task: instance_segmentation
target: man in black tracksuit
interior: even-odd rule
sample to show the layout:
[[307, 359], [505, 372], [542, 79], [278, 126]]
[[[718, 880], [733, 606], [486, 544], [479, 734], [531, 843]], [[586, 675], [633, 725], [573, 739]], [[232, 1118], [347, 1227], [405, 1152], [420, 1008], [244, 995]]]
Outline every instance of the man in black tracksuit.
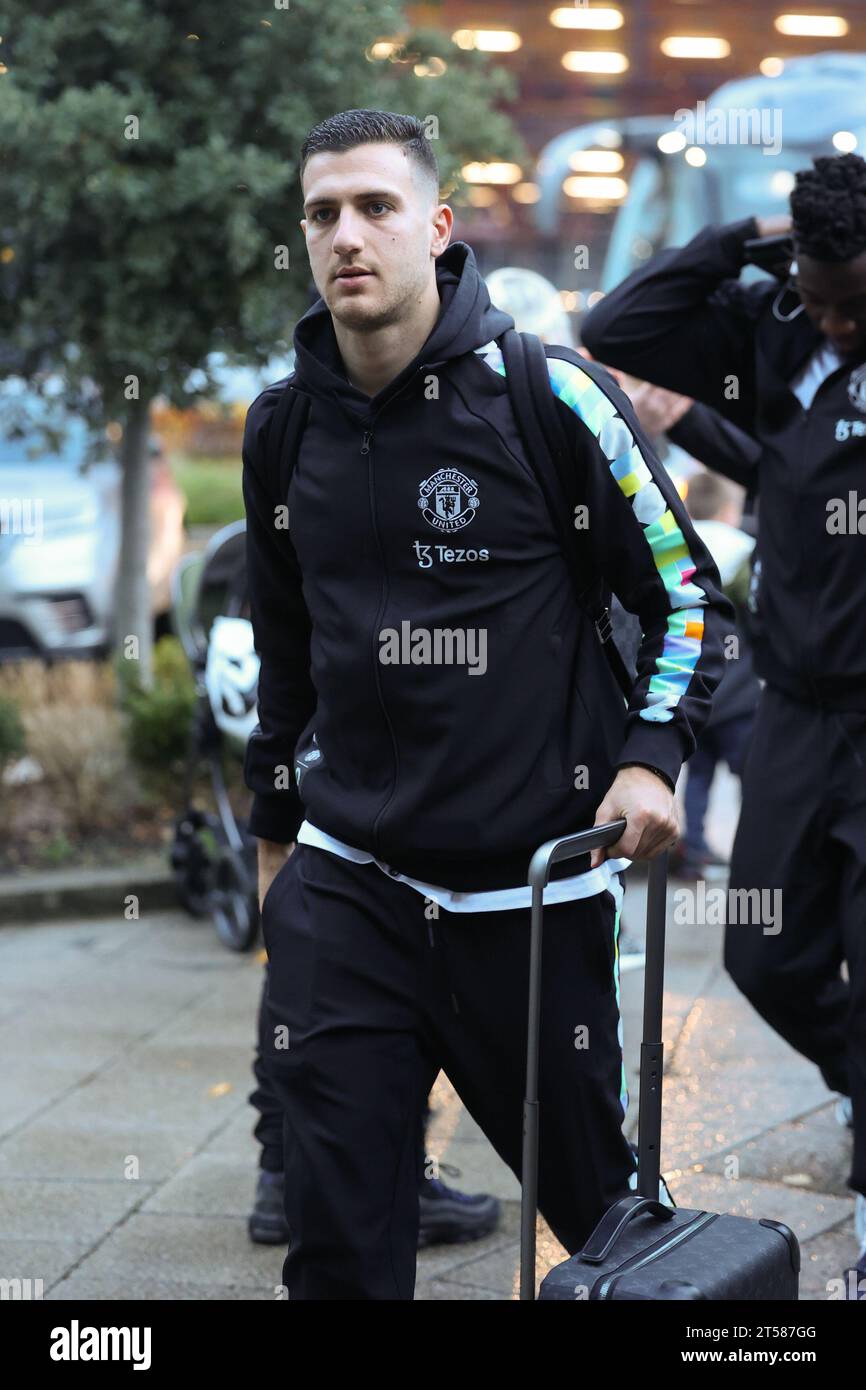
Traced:
[[[866, 1192], [866, 500], [866, 341], [866, 164], [851, 155], [816, 161], [816, 168], [799, 174], [792, 202], [796, 280], [783, 288], [774, 280], [739, 283], [748, 240], [786, 233], [792, 219], [754, 219], [706, 229], [683, 248], [664, 251], [600, 302], [583, 324], [584, 342], [598, 359], [704, 402], [760, 442], [758, 463], [728, 474], [760, 491], [757, 604], [761, 631], [755, 655], [757, 672], [766, 682], [744, 775], [742, 811], [732, 861], [730, 888], [782, 890], [782, 930], [764, 931], [760, 922], [728, 921], [724, 958], [735, 981], [778, 1032], [819, 1066], [827, 1085], [853, 1101], [854, 1153], [850, 1182], [858, 1194]], [[849, 982], [839, 973], [846, 959]]]
[[496, 339], [513, 321], [492, 305], [468, 245], [449, 242], [453, 214], [439, 199], [435, 158], [418, 120], [392, 113], [342, 112], [310, 132], [302, 152], [306, 247], [322, 298], [296, 325], [296, 386], [311, 404], [286, 500], [268, 463], [267, 438], [281, 385], [265, 390], [249, 411], [243, 451], [251, 613], [260, 660], [259, 726], [248, 745], [246, 777], [254, 796], [250, 827], [259, 840], [263, 932], [269, 956], [270, 1073], [285, 1114], [285, 1209], [291, 1240], [283, 1274], [289, 1298], [412, 1298], [418, 1222], [417, 1139], [427, 1091], [441, 1067], [504, 1160], [519, 1175], [525, 1060], [529, 857], [545, 839], [626, 815], [628, 829], [610, 851], [559, 865], [546, 900], [539, 1205], [557, 1236], [574, 1251], [634, 1177], [634, 1159], [622, 1131], [624, 1097], [616, 964], [620, 866], [663, 851], [677, 835], [672, 785], [709, 711], [730, 612], [712, 562], [614, 382], [566, 350], [549, 360], [550, 381], [581, 472], [588, 524], [581, 533], [596, 568], [641, 620], [645, 634], [627, 715], [589, 617], [578, 605], [555, 526], [515, 425]]

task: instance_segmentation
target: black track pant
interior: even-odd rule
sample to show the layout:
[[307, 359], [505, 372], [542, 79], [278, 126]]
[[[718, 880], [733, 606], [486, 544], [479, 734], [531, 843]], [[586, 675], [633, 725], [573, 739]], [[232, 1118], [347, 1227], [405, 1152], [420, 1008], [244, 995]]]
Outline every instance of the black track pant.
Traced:
[[[269, 957], [267, 1067], [284, 1115], [286, 1217], [292, 1237], [282, 1276], [290, 1299], [412, 1299], [414, 1290], [418, 1216], [418, 1131], [428, 1090], [441, 1066], [503, 1160], [520, 1176], [525, 1065], [529, 910], [464, 914], [437, 909], [412, 888], [388, 877], [374, 864], [358, 865], [301, 843], [275, 877], [264, 902], [263, 931]], [[586, 900], [550, 906], [545, 915], [540, 1091], [541, 1109], [539, 1205], [553, 1231], [571, 1253], [579, 1247], [608, 1206], [627, 1192], [635, 1161], [622, 1131], [622, 1064], [615, 976], [614, 900], [608, 892]]]
[[[283, 1113], [266, 1061], [267, 1056], [273, 1054], [273, 1048], [269, 1047], [270, 1024], [267, 1003], [268, 967], [264, 970], [258, 1014], [257, 1040], [253, 1068], [256, 1084], [248, 1099], [259, 1115], [253, 1134], [260, 1144], [260, 1168], [271, 1173], [284, 1173], [283, 1136]], [[419, 1135], [419, 1164], [426, 1168], [428, 1156], [426, 1152], [426, 1129], [430, 1116], [429, 1104], [424, 1107], [421, 1131]], [[435, 1175], [435, 1166], [425, 1176]]]
[[[763, 693], [744, 773], [742, 810], [732, 858], [730, 888], [781, 890], [781, 930], [765, 932], [763, 925], [730, 921], [726, 931], [725, 964], [735, 982], [772, 1027], [803, 1055], [816, 1063], [829, 1087], [852, 1097], [855, 1131], [851, 1187], [866, 1194], [866, 714], [840, 714], [798, 703], [769, 686]], [[843, 960], [847, 962], [849, 983], [840, 975]]]

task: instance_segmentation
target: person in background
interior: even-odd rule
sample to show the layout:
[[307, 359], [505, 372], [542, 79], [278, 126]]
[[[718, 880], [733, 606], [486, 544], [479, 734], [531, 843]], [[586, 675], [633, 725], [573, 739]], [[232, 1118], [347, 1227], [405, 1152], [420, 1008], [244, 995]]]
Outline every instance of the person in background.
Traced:
[[[684, 247], [664, 250], [600, 301], [583, 322], [584, 340], [597, 358], [702, 402], [754, 437], [760, 447], [754, 482], [760, 494], [760, 575], [754, 599], [759, 622], [754, 665], [765, 683], [744, 773], [742, 809], [733, 852], [729, 888], [746, 895], [781, 894], [785, 929], [770, 933], [757, 923], [728, 920], [724, 961], [734, 981], [773, 1028], [818, 1067], [827, 1085], [841, 1095], [838, 1114], [853, 1126], [854, 1146], [851, 1173], [859, 1254], [845, 1275], [849, 1299], [866, 1300], [866, 782], [866, 530], [850, 508], [862, 493], [866, 461], [866, 161], [854, 154], [820, 157], [797, 174], [788, 214], [707, 227]], [[741, 282], [741, 272], [749, 263], [766, 264], [775, 278]]]

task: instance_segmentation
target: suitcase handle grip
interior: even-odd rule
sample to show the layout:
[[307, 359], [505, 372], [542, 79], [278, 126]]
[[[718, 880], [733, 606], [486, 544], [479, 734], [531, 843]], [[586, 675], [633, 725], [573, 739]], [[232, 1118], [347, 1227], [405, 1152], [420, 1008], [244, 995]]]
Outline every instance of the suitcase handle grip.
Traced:
[[607, 1210], [590, 1236], [580, 1254], [581, 1259], [591, 1264], [599, 1264], [603, 1262], [629, 1223], [639, 1215], [648, 1212], [663, 1221], [671, 1220], [674, 1210], [656, 1199], [638, 1196], [630, 1196], [620, 1200]]
[[615, 843], [620, 839], [627, 826], [626, 818], [620, 818], [614, 821], [568, 836], [547, 841], [536, 850], [530, 862], [528, 881], [531, 887], [547, 886], [551, 866], [560, 860], [572, 858]]

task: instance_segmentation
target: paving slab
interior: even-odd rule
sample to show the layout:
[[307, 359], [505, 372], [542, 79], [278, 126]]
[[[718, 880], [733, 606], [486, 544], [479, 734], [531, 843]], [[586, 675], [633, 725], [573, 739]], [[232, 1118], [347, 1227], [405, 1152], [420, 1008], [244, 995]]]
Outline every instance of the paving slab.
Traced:
[[800, 1300], [842, 1301], [841, 1294], [844, 1289], [844, 1271], [854, 1263], [857, 1247], [853, 1219], [803, 1243], [801, 1250], [802, 1261], [800, 1287]]
[[[852, 1133], [838, 1124], [835, 1115], [835, 1101], [830, 1101], [800, 1119], [783, 1122], [755, 1138], [736, 1146], [740, 1178], [753, 1178], [850, 1198], [851, 1192], [847, 1181], [850, 1173], [852, 1152]], [[723, 1174], [726, 1157], [720, 1154], [703, 1159], [704, 1171]]]
[[17, 1240], [80, 1240], [95, 1243], [132, 1210], [149, 1190], [144, 1184], [132, 1182], [105, 1183], [64, 1181], [48, 1182], [20, 1180], [3, 1182], [0, 1186], [0, 1236]]
[[137, 1279], [134, 1294], [129, 1292], [126, 1282], [116, 1277], [94, 1277], [78, 1270], [44, 1294], [45, 1301], [77, 1302], [82, 1301], [125, 1301], [131, 1298], [148, 1301], [277, 1301], [274, 1289], [264, 1285], [236, 1286], [231, 1287], [205, 1283], [195, 1284], [174, 1283], [147, 1278]]
[[204, 1285], [223, 1288], [252, 1287], [268, 1291], [272, 1299], [279, 1283], [285, 1251], [280, 1247], [255, 1246], [249, 1241], [245, 1221], [239, 1217], [213, 1216], [203, 1217], [136, 1213], [107, 1237], [78, 1267], [82, 1276], [115, 1282], [121, 1298], [139, 1298], [139, 1280], [161, 1283]]
[[77, 1264], [90, 1250], [90, 1241], [83, 1237], [76, 1240], [0, 1239], [0, 1277], [8, 1279], [42, 1280], [43, 1293]]
[[[519, 1233], [519, 1204], [509, 1204], [505, 1213], [502, 1232], [510, 1237], [491, 1250], [479, 1249], [445, 1274], [439, 1276], [450, 1284], [468, 1291], [462, 1296], [472, 1298], [471, 1289], [496, 1290], [501, 1298], [510, 1300], [519, 1298], [520, 1272]], [[536, 1277], [539, 1284], [550, 1270], [568, 1258], [568, 1253], [550, 1232], [540, 1217], [537, 1222], [536, 1241]], [[419, 1257], [419, 1275], [423, 1268]]]
[[217, 1211], [221, 1215], [247, 1218], [253, 1201], [258, 1171], [250, 1164], [242, 1164], [236, 1159], [217, 1154], [211, 1150], [196, 1155], [184, 1164], [182, 1169], [162, 1183], [142, 1205], [142, 1214], [154, 1213], [199, 1216], [208, 1216]]
[[[170, 1125], [130, 1115], [101, 1115], [61, 1102], [49, 1117], [29, 1123], [0, 1146], [0, 1180], [33, 1178], [85, 1182], [143, 1181], [158, 1183], [171, 1177], [179, 1167], [193, 1157], [197, 1149], [196, 1138], [185, 1124]], [[139, 1178], [123, 1178], [132, 1157], [136, 1160]]]
[[415, 1301], [466, 1301], [470, 1299], [474, 1301], [502, 1301], [504, 1296], [500, 1289], [485, 1289], [475, 1286], [459, 1285], [443, 1280], [424, 1280], [416, 1283], [415, 1292]]
[[755, 1219], [767, 1218], [788, 1224], [800, 1242], [841, 1225], [852, 1217], [854, 1205], [853, 1198], [842, 1198], [786, 1186], [781, 1184], [744, 1179], [728, 1180], [715, 1174], [703, 1172], [686, 1172], [670, 1177], [671, 1192], [678, 1206], [730, 1214]]

